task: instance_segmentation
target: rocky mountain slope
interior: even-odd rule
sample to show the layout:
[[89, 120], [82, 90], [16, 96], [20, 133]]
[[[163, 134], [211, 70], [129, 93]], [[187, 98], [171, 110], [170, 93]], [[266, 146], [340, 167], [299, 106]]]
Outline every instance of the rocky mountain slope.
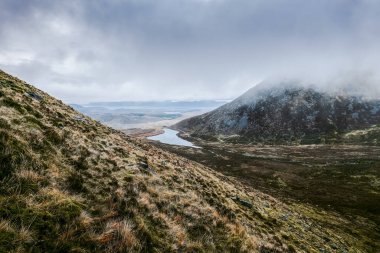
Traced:
[[[235, 180], [223, 176], [201, 165], [154, 147], [141, 140], [133, 139], [120, 132], [107, 127], [81, 114], [45, 93], [18, 79], [0, 71], [0, 252], [364, 252], [373, 251], [377, 246], [360, 230], [353, 230], [348, 220], [332, 212], [328, 212], [305, 204], [281, 202], [265, 194], [243, 186]], [[366, 225], [363, 229], [375, 229]]]
[[345, 134], [358, 129], [367, 129], [375, 138], [366, 139], [364, 135], [360, 137], [370, 144], [378, 144], [380, 133], [375, 126], [380, 123], [380, 100], [368, 100], [359, 96], [351, 96], [347, 94], [336, 94], [321, 92], [311, 88], [305, 88], [297, 85], [281, 84], [274, 87], [263, 83], [251, 89], [233, 101], [211, 112], [179, 122], [173, 127], [196, 137], [219, 139], [230, 141], [272, 143], [312, 143], [335, 142], [354, 139], [356, 137]]

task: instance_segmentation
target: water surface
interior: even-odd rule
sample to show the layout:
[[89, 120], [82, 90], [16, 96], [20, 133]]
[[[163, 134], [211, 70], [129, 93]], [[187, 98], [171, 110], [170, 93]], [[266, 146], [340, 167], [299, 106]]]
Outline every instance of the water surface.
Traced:
[[164, 133], [154, 136], [149, 137], [146, 139], [158, 141], [162, 143], [173, 145], [178, 145], [183, 146], [194, 147], [198, 148], [194, 144], [188, 141], [181, 138], [177, 135], [179, 132], [168, 128], [164, 128]]

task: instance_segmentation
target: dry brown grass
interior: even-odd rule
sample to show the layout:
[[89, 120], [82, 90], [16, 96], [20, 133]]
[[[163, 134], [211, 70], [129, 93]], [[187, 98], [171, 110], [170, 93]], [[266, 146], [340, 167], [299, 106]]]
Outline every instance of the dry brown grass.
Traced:
[[33, 232], [30, 231], [29, 228], [25, 227], [21, 227], [18, 231], [18, 237], [20, 241], [22, 244], [25, 243], [31, 243], [33, 240]]
[[5, 220], [0, 220], [0, 231], [9, 232], [14, 232], [14, 229], [9, 221]]
[[103, 245], [105, 245], [107, 252], [138, 252], [141, 247], [140, 243], [136, 236], [134, 232], [134, 226], [130, 221], [122, 220], [121, 221], [117, 220], [113, 220], [108, 222], [107, 223], [103, 232], [103, 233], [98, 236], [97, 241]]
[[31, 243], [33, 240], [33, 235], [32, 231], [30, 231], [28, 227], [22, 226], [19, 229], [14, 226], [10, 221], [4, 220], [0, 220], [0, 233], [6, 233], [4, 232], [13, 233], [16, 235], [16, 243], [22, 245], [22, 244]]
[[43, 180], [45, 178], [39, 174], [35, 171], [22, 169], [22, 170], [17, 171], [15, 172], [15, 176], [20, 179], [23, 179], [32, 182], [37, 183]]
[[[5, 93], [9, 95], [23, 107], [31, 106], [31, 112], [22, 112], [14, 108], [0, 106], [1, 116], [6, 118], [7, 122], [19, 122], [7, 130], [14, 141], [19, 141], [26, 150], [25, 154], [33, 158], [34, 163], [22, 156], [17, 169], [10, 177], [36, 183], [46, 180], [46, 185], [38, 184], [37, 190], [26, 194], [19, 192], [4, 196], [0, 192], [0, 202], [7, 207], [0, 206], [0, 230], [20, 231], [23, 244], [38, 236], [44, 236], [44, 242], [32, 241], [39, 244], [35, 251], [58, 251], [63, 249], [87, 252], [256, 252], [261, 245], [269, 245], [279, 252], [286, 251], [288, 241], [281, 239], [281, 246], [274, 237], [284, 234], [291, 238], [298, 238], [301, 232], [308, 249], [319, 249], [321, 242], [310, 239], [326, 237], [343, 249], [353, 244], [352, 237], [345, 232], [334, 228], [335, 235], [324, 230], [312, 227], [307, 232], [301, 227], [312, 218], [313, 212], [302, 214], [297, 213], [303, 208], [284, 204], [259, 192], [246, 188], [233, 179], [227, 178], [205, 167], [154, 147], [141, 140], [131, 139], [121, 133], [101, 125], [87, 117], [80, 114], [44, 93], [0, 72], [0, 80], [14, 80], [23, 91], [6, 87]], [[34, 110], [44, 116], [38, 120], [48, 128], [53, 128], [63, 139], [60, 145], [50, 141], [39, 127], [30, 128], [31, 123], [26, 120], [25, 116], [30, 115]], [[75, 192], [66, 180], [71, 173], [80, 180], [84, 187]], [[237, 195], [254, 203], [254, 207], [250, 209], [232, 201], [229, 197]], [[12, 216], [30, 221], [37, 217], [39, 223], [33, 222], [29, 228], [28, 222], [9, 223], [8, 212]], [[40, 102], [35, 101], [25, 95], [25, 91], [33, 92], [43, 95], [44, 100]], [[41, 149], [35, 148], [28, 139], [33, 136], [39, 138], [36, 144], [43, 145]], [[287, 212], [291, 217], [288, 222], [283, 222], [278, 217]], [[83, 156], [86, 166], [75, 166], [75, 162]], [[151, 171], [140, 165], [141, 161], [148, 161]], [[56, 232], [47, 235], [45, 230]], [[334, 217], [327, 213], [326, 217]], [[25, 214], [31, 214], [32, 218]]]

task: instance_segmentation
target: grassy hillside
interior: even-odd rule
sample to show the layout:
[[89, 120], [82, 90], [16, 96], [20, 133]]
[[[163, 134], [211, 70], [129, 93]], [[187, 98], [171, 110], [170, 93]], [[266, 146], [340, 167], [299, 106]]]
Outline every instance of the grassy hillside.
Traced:
[[154, 147], [140, 140], [132, 139], [81, 114], [45, 93], [1, 71], [0, 74], [0, 252], [370, 252], [379, 247], [359, 231], [351, 229], [350, 222], [336, 214], [298, 203], [286, 204], [260, 192], [245, 187], [233, 179], [225, 177], [201, 165]]
[[262, 191], [285, 201], [290, 199], [304, 203], [309, 203], [327, 210], [333, 210], [350, 219], [352, 230], [360, 230], [374, 241], [380, 241], [380, 235], [380, 148], [375, 146], [351, 145], [324, 145], [274, 146], [247, 145], [213, 142], [215, 143], [191, 139], [196, 146], [201, 146], [202, 150], [181, 146], [174, 146], [155, 142], [151, 142], [157, 146], [200, 163], [224, 174], [235, 178], [248, 186]]

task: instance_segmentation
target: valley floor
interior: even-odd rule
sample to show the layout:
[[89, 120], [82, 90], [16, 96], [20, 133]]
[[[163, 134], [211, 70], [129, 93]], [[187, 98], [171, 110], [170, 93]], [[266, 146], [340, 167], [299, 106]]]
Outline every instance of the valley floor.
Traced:
[[371, 238], [369, 244], [376, 248], [380, 246], [374, 244], [380, 240], [380, 156], [380, 147], [347, 145], [314, 145], [292, 146], [267, 146], [245, 145], [208, 142], [197, 139], [191, 139], [196, 145], [204, 147], [200, 149], [154, 143], [162, 148], [207, 166], [227, 176], [232, 177], [243, 183], [248, 188], [257, 189], [290, 203], [297, 203], [310, 204], [319, 209], [333, 212], [351, 221], [352, 233], [361, 236]]

